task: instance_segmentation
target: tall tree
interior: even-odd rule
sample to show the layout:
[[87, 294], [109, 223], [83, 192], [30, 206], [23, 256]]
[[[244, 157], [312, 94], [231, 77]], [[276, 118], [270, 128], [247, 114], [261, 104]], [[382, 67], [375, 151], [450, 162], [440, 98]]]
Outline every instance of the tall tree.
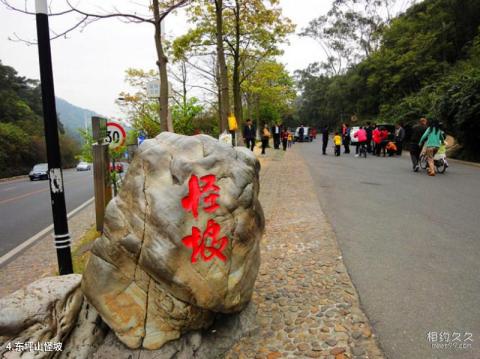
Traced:
[[230, 110], [229, 90], [228, 71], [225, 56], [223, 37], [224, 32], [223, 17], [224, 5], [223, 0], [215, 0], [215, 12], [216, 34], [217, 59], [219, 79], [219, 97], [220, 101], [219, 104], [221, 117], [220, 122], [220, 130], [223, 131], [228, 129], [228, 117]]
[[[309, 37], [317, 41], [321, 47], [326, 59], [321, 64], [322, 69], [329, 75], [338, 75], [344, 73], [350, 67], [368, 56], [377, 49], [380, 44], [383, 32], [392, 19], [395, 6], [398, 0], [334, 0], [331, 8], [326, 15], [320, 16], [314, 19], [298, 35]], [[403, 1], [404, 6], [412, 1]]]
[[225, 38], [233, 64], [232, 67], [232, 82], [234, 106], [234, 112], [238, 121], [241, 122], [243, 118], [243, 111], [241, 87], [242, 83], [254, 72], [256, 66], [265, 59], [282, 54], [279, 45], [286, 41], [287, 35], [294, 31], [295, 27], [289, 19], [282, 16], [282, 11], [277, 6], [279, 1], [275, 0], [263, 1], [265, 0], [234, 0], [227, 17], [228, 26]]
[[[240, 123], [243, 117], [242, 89], [241, 85], [254, 71], [256, 66], [263, 60], [280, 54], [279, 44], [286, 41], [286, 36], [294, 30], [294, 26], [289, 19], [283, 17], [278, 0], [223, 0], [222, 45], [221, 51], [226, 55], [230, 76], [232, 87], [234, 113]], [[209, 7], [207, 3], [200, 2], [191, 5], [191, 22], [195, 25], [186, 35], [177, 39], [174, 43], [177, 53], [187, 52], [192, 55], [203, 55], [209, 52], [209, 47], [216, 46], [217, 52], [220, 38], [219, 33], [217, 8]], [[220, 87], [225, 80], [219, 71]], [[221, 108], [225, 100], [220, 100]], [[219, 70], [224, 68], [220, 65]]]
[[[107, 11], [100, 13], [87, 10], [81, 7], [81, 4], [73, 5], [70, 0], [65, 0], [65, 4], [62, 10], [50, 12], [49, 16], [55, 16], [76, 15], [72, 26], [53, 33], [52, 39], [64, 37], [69, 33], [100, 19], [119, 18], [131, 23], [148, 23], [153, 25], [155, 30], [154, 37], [157, 56], [156, 62], [159, 70], [160, 86], [159, 109], [160, 119], [160, 123], [162, 131], [174, 131], [173, 126], [169, 118], [168, 103], [169, 96], [168, 89], [168, 80], [167, 65], [168, 61], [164, 49], [162, 31], [162, 23], [167, 16], [173, 11], [187, 4], [190, 0], [150, 0], [148, 8], [150, 13], [141, 15], [142, 10], [136, 11], [119, 11], [115, 8], [111, 11]], [[35, 16], [35, 12], [28, 9], [27, 4], [22, 1], [23, 5], [14, 5], [15, 0], [0, 0], [7, 8], [16, 11]], [[55, 6], [61, 7], [60, 2], [56, 2]]]

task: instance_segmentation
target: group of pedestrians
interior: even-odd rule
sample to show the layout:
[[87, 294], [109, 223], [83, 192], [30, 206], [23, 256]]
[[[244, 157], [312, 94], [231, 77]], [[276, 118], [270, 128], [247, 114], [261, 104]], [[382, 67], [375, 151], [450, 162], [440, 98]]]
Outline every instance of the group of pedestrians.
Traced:
[[[376, 156], [393, 156], [402, 154], [406, 136], [406, 132], [402, 123], [397, 123], [394, 128], [389, 131], [389, 127], [393, 128], [393, 126], [383, 125], [377, 125], [367, 122], [366, 126], [360, 126], [352, 129], [348, 124], [344, 123], [339, 130], [334, 133], [333, 139], [335, 156], [340, 156], [342, 144], [344, 148], [343, 154], [349, 154], [352, 143], [356, 145], [355, 156], [359, 157], [359, 152], [363, 150]], [[445, 134], [441, 129], [438, 121], [433, 121], [429, 124], [427, 118], [421, 118], [416, 125], [413, 126], [410, 139], [409, 147], [413, 169], [416, 173], [420, 169], [419, 158], [424, 148], [428, 164], [428, 173], [431, 177], [435, 175], [434, 157], [445, 140]], [[329, 131], [328, 127], [324, 127], [321, 132], [322, 134], [322, 154], [326, 155], [329, 138]]]
[[[359, 156], [360, 151], [363, 149], [366, 153], [370, 153], [379, 156], [387, 156], [401, 155], [403, 150], [403, 143], [405, 139], [405, 130], [402, 124], [397, 124], [394, 131], [390, 131], [384, 126], [373, 125], [368, 121], [366, 126], [352, 127], [345, 123], [342, 125], [340, 130], [334, 133], [335, 156], [340, 156], [341, 152], [341, 146], [344, 145], [344, 154], [349, 154], [351, 145], [355, 143], [355, 156]], [[325, 156], [328, 145], [329, 137], [329, 130], [327, 126], [322, 129], [322, 142], [323, 140], [322, 151]]]
[[[291, 147], [294, 141], [294, 137], [287, 127], [283, 125], [275, 124], [270, 127], [266, 122], [260, 132], [261, 141], [262, 155], [265, 155], [266, 149], [269, 145], [270, 138], [273, 138], [274, 149], [279, 150], [281, 145], [285, 152], [289, 147]], [[249, 149], [253, 151], [255, 144], [255, 140], [257, 136], [256, 126], [253, 124], [251, 119], [247, 119], [243, 128], [243, 138], [246, 145]]]

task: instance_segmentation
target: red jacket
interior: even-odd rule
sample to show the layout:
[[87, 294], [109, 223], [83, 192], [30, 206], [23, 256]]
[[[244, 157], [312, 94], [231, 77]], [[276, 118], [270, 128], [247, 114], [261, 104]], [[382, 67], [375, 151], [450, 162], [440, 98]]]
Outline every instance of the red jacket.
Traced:
[[358, 139], [358, 142], [362, 143], [367, 141], [367, 134], [365, 129], [360, 129], [355, 133], [354, 137]]
[[375, 128], [372, 133], [372, 138], [375, 144], [380, 144], [382, 140], [381, 135], [381, 133], [379, 129], [377, 128]]

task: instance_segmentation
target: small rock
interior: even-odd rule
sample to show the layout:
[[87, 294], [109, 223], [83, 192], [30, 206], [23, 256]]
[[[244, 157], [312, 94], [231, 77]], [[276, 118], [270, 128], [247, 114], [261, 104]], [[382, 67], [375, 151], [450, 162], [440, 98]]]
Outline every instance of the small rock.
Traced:
[[297, 345], [298, 350], [299, 350], [303, 352], [309, 350], [310, 348], [309, 344], [305, 343], [301, 343]]
[[364, 337], [367, 338], [371, 337], [372, 333], [370, 329], [368, 327], [364, 329], [362, 334], [363, 334]]
[[285, 349], [289, 351], [292, 351], [296, 349], [296, 346], [294, 344], [290, 343], [291, 344], [286, 345]]
[[272, 352], [267, 355], [267, 359], [277, 359], [282, 357], [280, 356], [282, 356], [280, 352]]
[[326, 317], [331, 318], [334, 316], [335, 316], [336, 312], [335, 310], [330, 310], [325, 313]]
[[362, 336], [362, 332], [358, 331], [354, 331], [352, 334], [352, 336], [354, 339], [358, 339]]
[[326, 342], [328, 345], [333, 347], [334, 346], [337, 344], [337, 340], [336, 340], [332, 338], [328, 339], [327, 338]]
[[336, 333], [337, 332], [346, 332], [346, 330], [342, 325], [338, 324], [336, 324], [334, 329]]
[[332, 355], [336, 355], [341, 354], [345, 352], [345, 348], [341, 347], [337, 347], [333, 348], [330, 352]]

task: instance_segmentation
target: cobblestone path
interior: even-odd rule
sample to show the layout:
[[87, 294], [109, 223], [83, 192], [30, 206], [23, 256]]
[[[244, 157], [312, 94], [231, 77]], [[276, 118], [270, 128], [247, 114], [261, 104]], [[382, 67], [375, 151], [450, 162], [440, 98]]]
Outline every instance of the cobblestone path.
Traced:
[[244, 338], [227, 354], [227, 358], [325, 358], [329, 359], [360, 358], [385, 358], [377, 344], [367, 319], [359, 306], [359, 298], [343, 263], [334, 233], [321, 208], [314, 189], [312, 179], [305, 163], [295, 148], [286, 152], [270, 150], [266, 157], [261, 157], [262, 166], [261, 177], [261, 202], [265, 211], [266, 229], [261, 248], [262, 262], [253, 298], [257, 308], [258, 332], [253, 336]]

